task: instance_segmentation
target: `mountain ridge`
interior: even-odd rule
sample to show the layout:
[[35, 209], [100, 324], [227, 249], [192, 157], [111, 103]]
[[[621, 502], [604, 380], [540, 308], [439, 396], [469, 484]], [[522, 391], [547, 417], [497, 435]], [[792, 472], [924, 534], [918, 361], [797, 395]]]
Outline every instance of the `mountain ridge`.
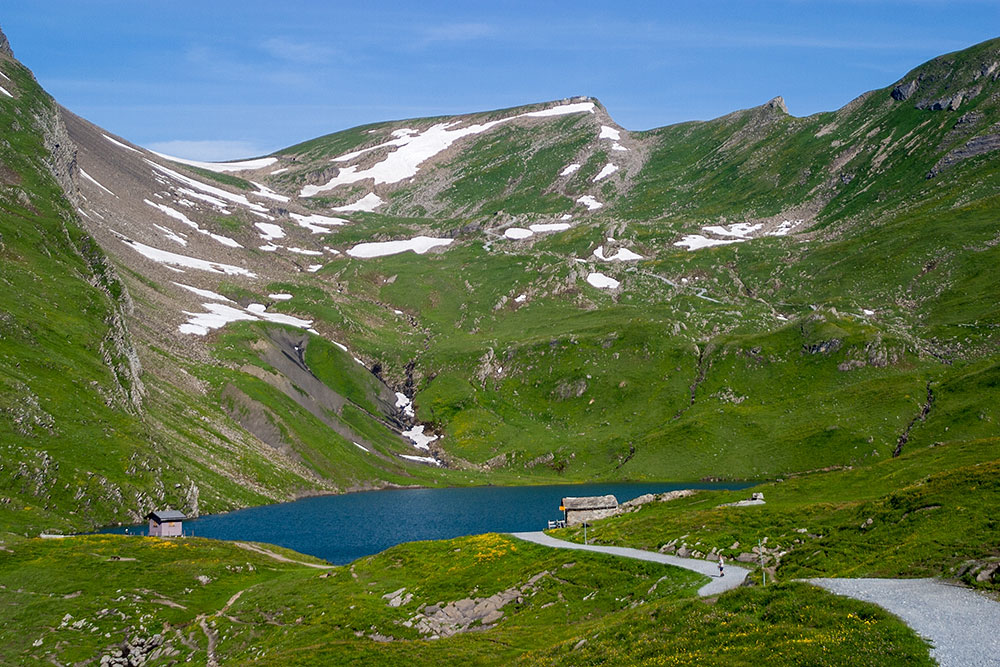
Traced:
[[[893, 454], [905, 429], [909, 443], [982, 436], [999, 415], [977, 391], [996, 375], [996, 301], [970, 299], [997, 286], [986, 269], [997, 245], [988, 214], [995, 172], [989, 129], [1000, 117], [995, 98], [997, 39], [919, 66], [888, 87], [863, 94], [836, 111], [791, 117], [780, 98], [718, 118], [629, 133], [592, 97], [577, 97], [474, 114], [381, 122], [332, 133], [238, 164], [175, 161], [136, 147], [63, 109], [37, 132], [92, 247], [107, 258], [108, 295], [122, 303], [101, 322], [115, 332], [94, 357], [116, 377], [121, 410], [157, 444], [136, 446], [149, 470], [146, 480], [129, 479], [127, 464], [107, 471], [110, 493], [135, 493], [132, 500], [81, 518], [97, 498], [88, 491], [18, 515], [18, 526], [86, 526], [131, 519], [164, 502], [194, 514], [313, 493], [385, 486], [655, 478], [761, 478], [819, 466], [857, 465]], [[60, 485], [73, 489], [87, 474], [78, 462], [31, 490], [13, 473], [0, 483], [14, 506], [35, 508]], [[929, 386], [937, 398], [929, 415], [914, 422]], [[894, 91], [918, 78], [921, 84], [902, 101]], [[48, 450], [28, 441], [21, 461]], [[939, 69], [952, 60], [956, 74], [946, 82]]]

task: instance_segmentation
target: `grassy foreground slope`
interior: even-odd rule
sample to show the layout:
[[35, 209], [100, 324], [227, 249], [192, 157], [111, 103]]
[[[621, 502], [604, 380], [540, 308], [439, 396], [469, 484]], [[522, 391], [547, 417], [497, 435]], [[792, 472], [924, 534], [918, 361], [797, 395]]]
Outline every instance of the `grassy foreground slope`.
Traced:
[[[50, 540], [3, 537], [0, 550], [0, 660], [6, 664], [73, 664], [119, 655], [135, 664], [262, 664], [271, 665], [512, 663], [529, 664], [743, 664], [766, 658], [776, 664], [884, 664], [886, 657], [907, 664], [930, 664], [926, 645], [894, 618], [872, 606], [839, 598], [802, 585], [737, 590], [710, 604], [690, 599], [703, 579], [694, 573], [659, 565], [599, 555], [561, 552], [498, 535], [402, 545], [343, 567], [332, 567], [276, 547], [189, 539], [168, 540], [102, 535]], [[473, 609], [489, 597], [507, 595], [497, 614], [451, 624], [435, 608]], [[441, 619], [430, 629], [421, 626], [420, 617]]]

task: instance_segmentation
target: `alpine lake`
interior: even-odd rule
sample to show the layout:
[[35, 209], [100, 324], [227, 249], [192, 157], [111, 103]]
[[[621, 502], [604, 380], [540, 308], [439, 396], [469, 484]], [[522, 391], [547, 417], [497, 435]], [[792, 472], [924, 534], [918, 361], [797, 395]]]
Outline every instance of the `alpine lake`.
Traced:
[[[443, 539], [493, 532], [511, 532], [544, 530], [548, 521], [563, 518], [559, 508], [563, 497], [613, 494], [622, 503], [648, 493], [660, 493], [681, 489], [742, 489], [753, 485], [748, 482], [714, 483], [599, 483], [564, 485], [394, 489], [311, 497], [292, 502], [254, 507], [222, 514], [208, 515], [184, 522], [184, 535], [226, 540], [235, 540], [271, 543], [320, 558], [335, 564], [344, 564], [404, 542]], [[101, 532], [119, 534], [145, 534], [146, 525], [105, 528]]]

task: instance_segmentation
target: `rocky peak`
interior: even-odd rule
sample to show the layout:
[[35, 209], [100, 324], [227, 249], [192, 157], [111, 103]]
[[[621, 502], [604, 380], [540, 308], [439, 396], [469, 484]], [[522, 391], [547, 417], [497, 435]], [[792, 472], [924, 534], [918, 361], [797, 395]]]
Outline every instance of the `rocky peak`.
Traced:
[[769, 110], [779, 110], [785, 114], [789, 113], [785, 102], [782, 96], [777, 96], [766, 103], [764, 107]]
[[10, 46], [8, 40], [1, 29], [0, 32], [0, 55], [5, 55], [11, 58], [15, 57], [14, 56]]

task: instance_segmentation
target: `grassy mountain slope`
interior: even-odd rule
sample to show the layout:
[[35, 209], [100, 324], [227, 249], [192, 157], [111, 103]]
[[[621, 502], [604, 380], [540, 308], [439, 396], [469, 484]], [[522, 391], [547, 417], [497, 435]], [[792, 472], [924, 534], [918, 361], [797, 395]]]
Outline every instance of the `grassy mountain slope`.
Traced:
[[[933, 442], [991, 437], [999, 418], [994, 397], [997, 339], [996, 229], [990, 213], [998, 187], [990, 129], [998, 121], [995, 40], [934, 61], [834, 112], [792, 119], [780, 99], [715, 120], [632, 134], [618, 127], [598, 102], [585, 98], [466, 116], [379, 123], [319, 138], [276, 153], [264, 166], [226, 174], [168, 161], [123, 143], [68, 112], [61, 113], [87, 178], [77, 178], [84, 227], [110, 257], [123, 288], [122, 355], [141, 361], [143, 400], [116, 404], [138, 424], [164, 470], [164, 487], [151, 497], [201, 511], [305, 493], [379, 485], [609, 479], [761, 478], [811, 468], [872, 463]], [[443, 250], [368, 258], [351, 256], [356, 245], [421, 235], [451, 240]], [[137, 251], [137, 244], [238, 268], [228, 276], [168, 266]], [[196, 336], [184, 331], [199, 311], [223, 303], [243, 319]], [[409, 178], [377, 169], [412, 143], [430, 152]], [[440, 437], [425, 451], [416, 449], [399, 434], [417, 423]], [[309, 321], [308, 332], [257, 318], [264, 311]], [[382, 202], [373, 212], [331, 209], [375, 194]], [[690, 251], [676, 243], [691, 235], [732, 243]], [[587, 283], [597, 271], [621, 282], [610, 291]], [[117, 372], [120, 396], [138, 395], [130, 375]], [[398, 406], [395, 391], [415, 399], [415, 419]], [[433, 456], [444, 468], [421, 466], [402, 456]], [[602, 261], [621, 248], [641, 259]], [[382, 177], [352, 180], [344, 175], [368, 169]], [[148, 495], [153, 474], [134, 491]], [[110, 483], [134, 485], [115, 471]], [[427, 150], [433, 136], [451, 137]]]
[[[4, 141], [0, 150], [0, 239], [6, 285], [0, 341], [0, 439], [3, 449], [0, 477], [4, 529], [27, 532], [85, 529], [119, 521], [135, 521], [153, 507], [170, 505], [194, 514], [292, 498], [299, 494], [393, 483], [435, 482], [410, 473], [405, 463], [381, 451], [403, 446], [380, 421], [394, 411], [392, 393], [349, 357], [320, 340], [307, 347], [309, 360], [326, 382], [326, 400], [346, 396], [348, 416], [328, 416], [323, 406], [299, 405], [267, 382], [277, 371], [260, 356], [288, 339], [281, 326], [238, 325], [228, 332], [214, 363], [157, 339], [157, 323], [142, 315], [156, 309], [162, 285], [110, 256], [81, 225], [91, 204], [79, 188], [100, 173], [88, 155], [79, 154], [73, 136], [84, 122], [71, 116], [69, 131], [62, 121], [68, 116], [39, 87], [30, 73], [8, 53], [0, 57], [3, 85], [11, 94], [0, 99]], [[255, 353], [226, 354], [234, 341], [258, 346]], [[337, 434], [321, 421], [354, 424]], [[352, 440], [370, 444], [376, 455], [364, 455]]]
[[[0, 96], [0, 250], [6, 287], [0, 326], [0, 661], [22, 664], [87, 661], [118, 651], [142, 654], [148, 662], [307, 664], [518, 660], [527, 664], [597, 664], [615, 662], [845, 664], [928, 663], [927, 646], [888, 614], [787, 580], [805, 576], [943, 576], [995, 590], [998, 390], [997, 149], [1000, 43], [992, 41], [935, 60], [834, 112], [792, 119], [779, 100], [711, 121], [628, 134], [593, 99], [591, 110], [558, 115], [559, 102], [458, 117], [376, 123], [281, 150], [263, 167], [229, 173], [168, 161], [113, 138], [55, 105], [2, 46], [0, 82], [14, 97]], [[13, 534], [92, 527], [166, 504], [201, 513], [320, 492], [381, 485], [700, 477], [767, 478], [764, 507], [720, 508], [748, 493], [706, 492], [597, 523], [590, 536], [600, 542], [741, 556], [760, 539], [772, 587], [737, 590], [708, 605], [690, 599], [699, 581], [691, 574], [587, 554], [561, 554], [496, 535], [405, 545], [336, 569], [272, 546], [259, 550], [213, 541], [86, 536], [48, 541]], [[302, 190], [381, 163], [400, 146], [381, 145], [444, 125], [452, 131], [495, 122], [421, 162], [415, 175], [390, 183], [362, 180], [307, 195]], [[501, 620], [440, 640], [420, 628], [417, 611], [513, 590]], [[358, 244], [420, 236], [451, 239], [447, 248], [373, 258], [351, 256]], [[416, 424], [441, 436], [423, 452], [399, 435]], [[206, 312], [235, 312], [240, 319], [191, 334]], [[367, 195], [384, 201], [372, 211], [334, 211]], [[721, 244], [690, 251], [676, 243], [693, 236]], [[587, 281], [597, 271], [621, 282], [610, 290]], [[142, 247], [184, 255], [172, 265]], [[415, 418], [398, 403], [397, 391], [415, 400]], [[622, 248], [642, 258], [604, 262]], [[441, 468], [400, 456], [433, 456]], [[274, 315], [307, 320], [308, 325], [278, 323]], [[525, 235], [532, 224], [564, 224]]]

